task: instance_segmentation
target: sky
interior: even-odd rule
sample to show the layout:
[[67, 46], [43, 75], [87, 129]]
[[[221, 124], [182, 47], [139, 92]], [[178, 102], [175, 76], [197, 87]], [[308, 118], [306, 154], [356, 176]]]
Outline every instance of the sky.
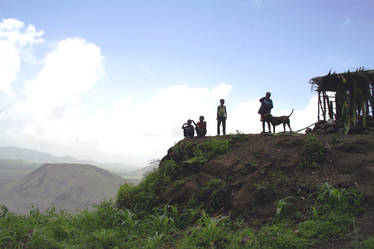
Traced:
[[295, 131], [317, 121], [316, 97], [308, 83], [312, 77], [324, 75], [331, 71], [342, 72], [360, 67], [373, 68], [374, 20], [372, 13], [374, 2], [369, 0], [257, 0], [121, 1], [84, 1], [0, 0], [0, 146], [15, 146], [39, 150], [57, 155], [71, 155], [78, 158], [143, 166], [150, 160], [162, 158], [170, 147], [184, 137], [180, 126], [188, 119], [196, 120], [203, 114], [208, 122], [208, 135], [216, 135], [216, 109], [220, 99], [225, 98], [228, 113], [227, 126], [228, 133], [259, 133], [262, 129], [258, 114], [259, 100], [268, 91], [272, 92], [273, 115], [287, 115], [294, 109], [290, 124]]

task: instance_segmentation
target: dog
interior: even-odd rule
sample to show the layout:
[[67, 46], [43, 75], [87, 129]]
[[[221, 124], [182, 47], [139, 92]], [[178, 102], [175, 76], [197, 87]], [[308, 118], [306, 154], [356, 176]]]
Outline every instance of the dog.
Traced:
[[266, 114], [265, 117], [265, 122], [270, 123], [272, 124], [273, 128], [273, 133], [275, 133], [275, 127], [278, 125], [283, 124], [284, 132], [286, 132], [286, 125], [288, 126], [290, 131], [292, 132], [292, 130], [290, 126], [290, 117], [293, 113], [294, 109], [292, 109], [292, 112], [287, 116], [281, 116], [277, 117], [273, 116], [270, 114]]

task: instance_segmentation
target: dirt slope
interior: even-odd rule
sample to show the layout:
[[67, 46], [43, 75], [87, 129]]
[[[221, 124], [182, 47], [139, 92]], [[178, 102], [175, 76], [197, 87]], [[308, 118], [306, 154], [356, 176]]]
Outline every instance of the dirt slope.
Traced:
[[115, 197], [119, 187], [124, 181], [122, 177], [112, 174], [107, 171], [91, 165], [75, 164], [45, 164], [20, 180], [8, 185], [7, 188], [0, 197], [0, 202], [6, 205], [12, 212], [23, 213], [27, 212], [32, 205], [42, 210], [44, 210], [52, 206], [72, 212], [78, 209], [85, 209], [103, 200]]
[[[305, 136], [281, 136], [247, 135], [246, 141], [241, 141], [233, 144], [231, 151], [210, 161], [194, 170], [183, 171], [184, 182], [175, 187], [175, 182], [162, 197], [164, 202], [182, 204], [194, 199], [206, 206], [213, 207], [213, 214], [227, 214], [247, 216], [250, 223], [261, 225], [271, 221], [275, 213], [275, 202], [282, 198], [291, 197], [295, 207], [301, 211], [305, 205], [305, 213], [310, 212], [310, 205], [304, 201], [323, 183], [328, 183], [334, 186], [347, 188], [355, 186], [363, 193], [363, 199], [369, 208], [358, 220], [358, 226], [362, 227], [362, 233], [374, 233], [373, 207], [374, 201], [374, 135], [351, 135], [347, 136], [335, 135], [319, 135], [318, 139], [322, 141], [325, 159], [320, 165], [304, 166], [306, 158], [304, 151]], [[164, 161], [171, 160], [187, 167], [191, 164], [191, 152], [186, 149], [187, 142], [196, 145], [203, 143], [210, 138], [200, 139], [182, 140], [170, 150], [161, 162], [161, 168]], [[186, 153], [181, 156], [183, 149]]]

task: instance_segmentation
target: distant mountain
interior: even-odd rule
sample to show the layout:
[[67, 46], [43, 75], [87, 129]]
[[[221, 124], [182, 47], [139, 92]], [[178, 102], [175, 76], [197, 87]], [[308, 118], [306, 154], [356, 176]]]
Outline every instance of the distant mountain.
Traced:
[[71, 156], [56, 156], [46, 153], [35, 150], [15, 147], [7, 146], [5, 147], [0, 147], [0, 159], [20, 160], [24, 161], [28, 163], [37, 163], [41, 164], [52, 163], [71, 163], [86, 164], [95, 165], [107, 169], [111, 170], [116, 169], [120, 169], [125, 172], [129, 172], [137, 169], [138, 167], [120, 163], [103, 163], [97, 162], [90, 160], [82, 160], [75, 158]]
[[18, 159], [0, 159], [0, 185], [6, 184], [10, 182], [23, 177], [42, 165], [41, 163], [31, 163]]
[[26, 213], [31, 206], [44, 210], [52, 206], [71, 212], [91, 207], [93, 204], [101, 202], [103, 199], [107, 199], [115, 197], [120, 185], [125, 182], [123, 178], [108, 171], [91, 165], [73, 164], [46, 164], [32, 172], [23, 178], [0, 189], [0, 202], [6, 205], [11, 211], [19, 213]]
[[82, 161], [70, 156], [66, 156], [62, 157], [54, 156], [50, 154], [37, 151], [36, 150], [20, 148], [16, 147], [12, 147], [8, 146], [10, 147], [0, 147], [0, 158], [3, 159], [18, 159], [29, 162], [36, 163], [80, 163], [85, 162], [87, 161]]

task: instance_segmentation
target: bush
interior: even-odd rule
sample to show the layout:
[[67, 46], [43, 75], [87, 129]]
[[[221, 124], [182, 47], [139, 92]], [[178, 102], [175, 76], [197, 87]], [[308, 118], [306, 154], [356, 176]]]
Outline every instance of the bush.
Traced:
[[319, 209], [325, 212], [330, 210], [343, 213], [349, 212], [353, 214], [356, 214], [361, 211], [360, 205], [361, 203], [361, 194], [354, 188], [345, 189], [343, 188], [336, 188], [332, 186], [327, 183], [320, 185], [316, 194], [316, 202]]
[[208, 210], [206, 211], [212, 212], [216, 211], [224, 207], [224, 201], [226, 193], [226, 184], [224, 181], [214, 178], [216, 179], [212, 179], [203, 187], [204, 195], [203, 197], [204, 201], [204, 207]]
[[370, 238], [370, 239], [364, 241], [356, 242], [353, 243], [353, 248], [356, 249], [373, 249], [374, 247], [374, 238]]
[[143, 181], [136, 186], [132, 186], [128, 184], [123, 184], [120, 188], [117, 194], [117, 204], [122, 208], [137, 211], [143, 210], [144, 211], [149, 212], [155, 207], [161, 204], [162, 198], [161, 193], [165, 193], [169, 190], [174, 190], [179, 186], [186, 182], [186, 177], [192, 173], [200, 170], [200, 167], [210, 160], [211, 160], [230, 151], [230, 139], [217, 139], [213, 138], [201, 143], [181, 142], [172, 147], [168, 154], [168, 158], [161, 161], [158, 169], [155, 169], [144, 178]]
[[255, 248], [262, 249], [262, 248], [271, 249], [302, 249], [310, 247], [311, 243], [308, 239], [297, 236], [297, 234], [285, 224], [277, 224], [265, 227], [261, 230], [257, 236], [257, 244]]
[[182, 241], [180, 247], [185, 248], [226, 248], [220, 244], [224, 244], [224, 230], [222, 225], [222, 221], [228, 217], [223, 216], [219, 218], [210, 218], [203, 210], [202, 216], [197, 222], [196, 226], [192, 229], [190, 233]]
[[325, 149], [323, 144], [318, 138], [311, 134], [310, 134], [305, 137], [303, 144], [303, 153], [306, 158], [306, 161], [310, 163], [314, 163], [321, 164], [325, 161], [326, 154], [325, 153]]
[[319, 241], [325, 241], [332, 240], [344, 237], [348, 233], [352, 221], [350, 217], [346, 215], [342, 215], [338, 216], [334, 214], [331, 214], [323, 219], [313, 220], [308, 220], [303, 222], [298, 225], [299, 233], [298, 231], [298, 236], [305, 238], [312, 239]]

